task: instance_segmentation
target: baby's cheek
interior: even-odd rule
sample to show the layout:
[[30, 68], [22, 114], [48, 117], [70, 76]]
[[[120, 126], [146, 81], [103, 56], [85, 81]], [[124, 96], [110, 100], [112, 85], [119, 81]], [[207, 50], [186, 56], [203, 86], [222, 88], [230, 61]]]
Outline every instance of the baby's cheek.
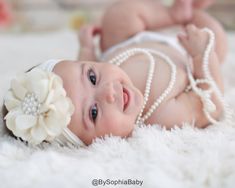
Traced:
[[105, 125], [106, 130], [115, 130], [119, 128], [121, 122], [120, 121], [119, 117], [116, 115], [114, 116], [110, 116], [106, 118]]
[[104, 132], [108, 134], [110, 133], [114, 133], [118, 130], [120, 126], [120, 122], [119, 117], [117, 114], [110, 112], [109, 115], [104, 117], [103, 115], [102, 120], [101, 126], [102, 132]]
[[110, 116], [109, 118], [107, 118], [104, 124], [104, 131], [108, 134], [112, 133], [114, 135], [122, 136], [126, 136], [130, 134], [130, 132], [134, 129], [134, 125], [133, 121], [129, 118], [123, 115], [118, 115], [114, 116]]

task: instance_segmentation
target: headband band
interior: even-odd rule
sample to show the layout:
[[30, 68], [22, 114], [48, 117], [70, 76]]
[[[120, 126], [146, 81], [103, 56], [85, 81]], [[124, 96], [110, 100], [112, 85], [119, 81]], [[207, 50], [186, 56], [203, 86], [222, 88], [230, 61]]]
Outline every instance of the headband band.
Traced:
[[48, 60], [45, 62], [38, 65], [37, 67], [42, 69], [43, 70], [50, 72], [52, 72], [56, 64], [57, 64], [63, 60], [57, 59], [51, 59], [49, 60]]
[[49, 60], [34, 68], [30, 71], [19, 76], [11, 81], [11, 87], [5, 96], [4, 103], [9, 113], [5, 117], [7, 127], [12, 131], [15, 136], [19, 137], [28, 142], [35, 145], [39, 144], [43, 141], [54, 142], [64, 145], [85, 146], [85, 144], [71, 131], [67, 127], [71, 119], [74, 109], [71, 99], [66, 96], [66, 92], [63, 87], [62, 79], [57, 75], [52, 72], [55, 65], [62, 60]]
[[[61, 135], [60, 135], [54, 140], [59, 143], [63, 145], [67, 143], [70, 143], [74, 145], [83, 146], [85, 145], [75, 134], [66, 127], [63, 131]], [[40, 68], [46, 71], [51, 72], [52, 72], [55, 65], [61, 61], [63, 60], [57, 59], [50, 59], [43, 63], [38, 66]]]

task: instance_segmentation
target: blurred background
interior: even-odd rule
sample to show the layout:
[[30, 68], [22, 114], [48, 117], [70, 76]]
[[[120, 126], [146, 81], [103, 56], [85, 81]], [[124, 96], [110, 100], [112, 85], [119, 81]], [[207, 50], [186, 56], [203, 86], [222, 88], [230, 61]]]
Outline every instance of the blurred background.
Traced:
[[[70, 59], [75, 60], [79, 54], [80, 44], [77, 37], [77, 30], [84, 24], [90, 22], [99, 22], [105, 9], [114, 2], [119, 0], [0, 0], [0, 99], [2, 99], [4, 92], [8, 89], [11, 78], [15, 76], [16, 73], [25, 71], [32, 67], [49, 59]], [[230, 53], [227, 58], [231, 62], [228, 67], [226, 72], [228, 79], [232, 86], [234, 86], [235, 74], [233, 74], [234, 70], [233, 66], [234, 62], [234, 57], [235, 41], [235, 0], [215, 0], [216, 2], [208, 11], [220, 21], [228, 31], [227, 33], [229, 44]], [[169, 6], [174, 0], [155, 0], [160, 1]], [[0, 105], [1, 107], [2, 100], [0, 100]]]
[[[56, 30], [66, 28], [75, 29], [79, 29], [82, 24], [92, 21], [99, 21], [105, 8], [115, 1], [119, 0], [0, 0], [0, 32], [2, 33], [17, 32], [15, 33], [26, 32], [40, 32]], [[235, 30], [235, 0], [216, 0], [216, 3], [207, 11], [211, 14], [217, 18], [224, 26], [228, 30]], [[161, 0], [164, 4], [169, 5], [174, 1], [172, 0]]]

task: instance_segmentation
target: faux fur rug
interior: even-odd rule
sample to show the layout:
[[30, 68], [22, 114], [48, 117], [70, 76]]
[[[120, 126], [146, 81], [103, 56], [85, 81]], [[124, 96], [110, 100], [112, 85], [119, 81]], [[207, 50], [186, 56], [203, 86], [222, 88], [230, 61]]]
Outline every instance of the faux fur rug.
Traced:
[[[104, 139], [97, 139], [93, 144], [86, 148], [69, 148], [46, 144], [37, 148], [32, 148], [27, 146], [23, 143], [8, 136], [3, 131], [1, 121], [0, 142], [0, 187], [5, 188], [29, 188], [54, 187], [61, 188], [96, 187], [126, 187], [167, 188], [235, 188], [235, 125], [234, 118], [232, 123], [221, 122], [220, 125], [214, 125], [202, 130], [194, 128], [189, 125], [185, 125], [182, 129], [176, 128], [170, 131], [159, 128], [157, 125], [138, 128], [134, 131], [133, 136], [127, 139], [123, 139], [116, 137], [108, 137]], [[51, 58], [71, 59], [75, 59], [78, 48], [76, 35], [69, 31], [62, 31], [54, 33], [13, 35], [0, 35], [0, 82], [1, 88], [0, 95], [1, 99], [9, 84], [9, 80], [18, 72], [26, 70], [32, 66]], [[222, 66], [225, 77], [226, 89], [226, 99], [234, 111], [235, 107], [235, 76], [234, 72], [235, 68], [235, 33], [228, 33], [229, 48], [229, 52], [226, 63]]]

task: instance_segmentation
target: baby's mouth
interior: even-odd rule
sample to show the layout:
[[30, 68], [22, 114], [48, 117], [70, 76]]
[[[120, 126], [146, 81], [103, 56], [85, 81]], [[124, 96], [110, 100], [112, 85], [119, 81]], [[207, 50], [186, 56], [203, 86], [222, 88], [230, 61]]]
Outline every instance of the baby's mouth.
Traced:
[[128, 106], [130, 97], [129, 93], [127, 89], [123, 88], [123, 111], [125, 111]]

